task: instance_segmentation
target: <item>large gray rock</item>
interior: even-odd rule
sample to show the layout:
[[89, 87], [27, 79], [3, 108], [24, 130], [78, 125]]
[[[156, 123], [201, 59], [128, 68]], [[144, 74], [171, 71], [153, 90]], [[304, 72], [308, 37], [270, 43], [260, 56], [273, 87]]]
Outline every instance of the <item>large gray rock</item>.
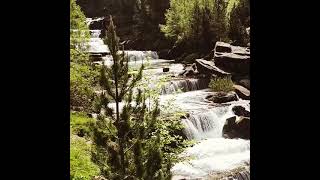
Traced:
[[228, 53], [232, 52], [231, 45], [227, 43], [223, 42], [219, 42], [221, 41], [217, 42], [216, 42], [214, 50], [216, 52], [224, 53]]
[[214, 53], [214, 62], [217, 67], [224, 71], [237, 75], [245, 75], [249, 74], [250, 60], [250, 49], [245, 47], [235, 46], [231, 46], [230, 44], [222, 42], [217, 42], [215, 46]]
[[198, 72], [202, 74], [211, 75], [215, 75], [221, 77], [227, 76], [231, 75], [231, 74], [224, 71], [215, 66], [214, 62], [213, 61], [209, 61], [202, 59], [196, 59], [195, 61]]
[[232, 117], [227, 119], [223, 128], [223, 136], [227, 138], [235, 138], [250, 139], [250, 117], [244, 117], [242, 116], [238, 117], [234, 116]]
[[233, 85], [234, 89], [237, 94], [241, 99], [250, 100], [250, 91], [244, 87], [239, 85]]
[[238, 99], [238, 98], [235, 92], [232, 91], [227, 93], [225, 92], [217, 92], [207, 96], [206, 99], [209, 101], [216, 103], [226, 103], [232, 101], [237, 101]]

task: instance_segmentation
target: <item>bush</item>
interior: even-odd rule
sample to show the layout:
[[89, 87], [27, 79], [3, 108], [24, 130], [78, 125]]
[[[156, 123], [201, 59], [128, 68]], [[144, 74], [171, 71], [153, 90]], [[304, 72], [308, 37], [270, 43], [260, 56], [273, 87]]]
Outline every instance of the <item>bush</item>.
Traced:
[[84, 138], [81, 138], [75, 135], [71, 135], [70, 160], [70, 179], [73, 180], [92, 180], [93, 177], [99, 174], [99, 169], [91, 160], [91, 154], [90, 150], [91, 150], [90, 144], [88, 144]]
[[90, 128], [92, 124], [93, 124], [95, 120], [86, 116], [84, 113], [71, 113], [70, 118], [70, 126], [73, 133], [73, 134], [77, 135], [81, 137], [85, 137], [89, 139], [89, 138], [91, 135], [91, 130]]
[[84, 111], [88, 112], [91, 110], [92, 104], [92, 100], [94, 95], [94, 91], [93, 88], [97, 78], [96, 77], [98, 76], [98, 72], [94, 70], [90, 67], [86, 65], [77, 64], [75, 63], [71, 63], [70, 72], [70, 105], [73, 107], [81, 107], [85, 110]]
[[212, 79], [209, 84], [209, 86], [213, 91], [222, 92], [220, 91], [225, 92], [229, 92], [234, 90], [233, 83], [231, 79], [231, 77], [226, 77], [222, 78], [218, 77], [213, 79]]

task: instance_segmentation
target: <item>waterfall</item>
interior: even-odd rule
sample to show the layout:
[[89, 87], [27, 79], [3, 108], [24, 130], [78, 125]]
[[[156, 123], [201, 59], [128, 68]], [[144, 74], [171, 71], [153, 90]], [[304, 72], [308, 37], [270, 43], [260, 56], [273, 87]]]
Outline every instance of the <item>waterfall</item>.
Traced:
[[190, 114], [189, 118], [183, 119], [182, 122], [185, 126], [185, 127], [184, 131], [188, 139], [194, 139], [199, 140], [207, 138], [213, 138], [222, 137], [222, 132], [224, 124], [227, 118], [234, 116], [232, 109], [235, 105], [240, 105], [244, 106], [247, 110], [249, 110], [249, 106], [248, 101], [243, 100], [239, 102], [228, 106], [216, 107], [209, 109], [206, 112], [202, 111], [192, 114]]
[[172, 94], [179, 91], [180, 90], [184, 92], [193, 91], [194, 91], [207, 88], [208, 86], [209, 81], [206, 79], [180, 79], [182, 80], [177, 80], [171, 81], [167, 83], [163, 86], [161, 90], [161, 94]]
[[99, 37], [101, 33], [101, 30], [89, 30], [91, 37], [88, 43], [89, 47], [89, 48], [88, 52], [92, 54], [108, 54], [110, 51], [107, 45], [106, 46], [101, 38], [99, 38]]
[[150, 60], [159, 59], [159, 57], [157, 53], [158, 52], [150, 51], [125, 51], [125, 53], [128, 57], [130, 62], [131, 61], [139, 61], [148, 60], [148, 59]]
[[[187, 179], [205, 178], [208, 174], [230, 170], [241, 166], [247, 166], [250, 160], [250, 140], [238, 139], [226, 139], [222, 137], [223, 126], [227, 118], [234, 116], [232, 109], [235, 105], [242, 105], [246, 110], [250, 111], [250, 100], [243, 100], [235, 101], [223, 106], [217, 106], [207, 101], [205, 98], [213, 93], [208, 89], [209, 79], [197, 79], [193, 78], [177, 79], [176, 78], [184, 68], [182, 64], [174, 64], [172, 61], [159, 59], [156, 52], [148, 51], [124, 51], [129, 57], [129, 67], [139, 67], [148, 61], [149, 65], [144, 72], [144, 77], [148, 77], [147, 82], [149, 88], [155, 88], [154, 83], [165, 77], [165, 79], [170, 76], [174, 78], [164, 84], [161, 88], [161, 95], [159, 98], [160, 108], [169, 104], [173, 104], [175, 108], [169, 109], [173, 111], [182, 110], [190, 115], [180, 120], [184, 126], [183, 132], [189, 140], [194, 140], [198, 143], [188, 148], [180, 155], [183, 157], [190, 157], [191, 160], [188, 160], [175, 164], [171, 170], [174, 176], [181, 176]], [[107, 66], [113, 64], [112, 57], [106, 56], [102, 58]], [[115, 109], [115, 103], [110, 103], [109, 107]], [[120, 102], [120, 110], [121, 111], [125, 102]], [[97, 37], [99, 33], [94, 32], [92, 36]], [[164, 67], [169, 68], [169, 71], [163, 72]], [[182, 93], [176, 93], [181, 89]]]

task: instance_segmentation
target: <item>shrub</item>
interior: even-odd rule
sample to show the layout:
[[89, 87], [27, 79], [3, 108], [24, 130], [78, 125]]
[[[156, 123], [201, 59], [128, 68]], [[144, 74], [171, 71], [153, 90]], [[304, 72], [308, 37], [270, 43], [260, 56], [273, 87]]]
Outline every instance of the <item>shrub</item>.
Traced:
[[70, 158], [70, 179], [73, 180], [90, 180], [95, 176], [99, 174], [99, 169], [91, 160], [91, 155], [90, 150], [91, 148], [87, 141], [83, 138], [81, 138], [75, 135], [71, 135]]
[[77, 135], [81, 137], [84, 137], [89, 138], [91, 135], [91, 130], [90, 128], [92, 124], [95, 120], [86, 116], [84, 113], [71, 113], [70, 118], [70, 126], [73, 133], [73, 134]]
[[92, 101], [94, 94], [93, 87], [96, 82], [96, 77], [98, 73], [88, 66], [74, 63], [71, 63], [70, 74], [70, 105], [74, 107], [81, 107], [87, 112], [91, 110], [92, 105]]
[[225, 92], [229, 92], [234, 90], [233, 83], [231, 79], [231, 77], [226, 77], [222, 78], [218, 77], [213, 79], [212, 79], [209, 84], [209, 86], [213, 91], [222, 92], [220, 91]]

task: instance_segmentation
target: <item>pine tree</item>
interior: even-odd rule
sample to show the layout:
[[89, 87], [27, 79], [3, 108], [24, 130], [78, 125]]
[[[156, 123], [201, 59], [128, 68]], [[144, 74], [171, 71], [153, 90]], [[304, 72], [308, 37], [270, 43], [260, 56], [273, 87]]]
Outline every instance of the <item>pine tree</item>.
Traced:
[[[108, 26], [106, 42], [109, 46], [110, 52], [113, 58], [113, 64], [111, 67], [101, 66], [100, 85], [104, 89], [99, 98], [98, 109], [105, 109], [100, 114], [96, 123], [93, 129], [93, 139], [94, 145], [93, 156], [93, 160], [100, 168], [102, 175], [108, 178], [121, 180], [128, 179], [151, 179], [148, 177], [159, 177], [163, 163], [159, 140], [150, 147], [150, 142], [154, 141], [153, 133], [156, 133], [155, 125], [160, 112], [156, 101], [150, 112], [147, 108], [146, 103], [146, 95], [138, 88], [136, 93], [133, 93], [138, 81], [142, 78], [143, 64], [136, 74], [129, 74], [128, 59], [124, 52], [119, 53], [119, 40], [116, 34], [111, 16], [110, 18], [110, 25]], [[155, 158], [158, 164], [150, 169], [149, 165]], [[115, 102], [115, 111], [108, 106], [111, 101]], [[119, 108], [120, 102], [124, 104], [121, 113]]]

